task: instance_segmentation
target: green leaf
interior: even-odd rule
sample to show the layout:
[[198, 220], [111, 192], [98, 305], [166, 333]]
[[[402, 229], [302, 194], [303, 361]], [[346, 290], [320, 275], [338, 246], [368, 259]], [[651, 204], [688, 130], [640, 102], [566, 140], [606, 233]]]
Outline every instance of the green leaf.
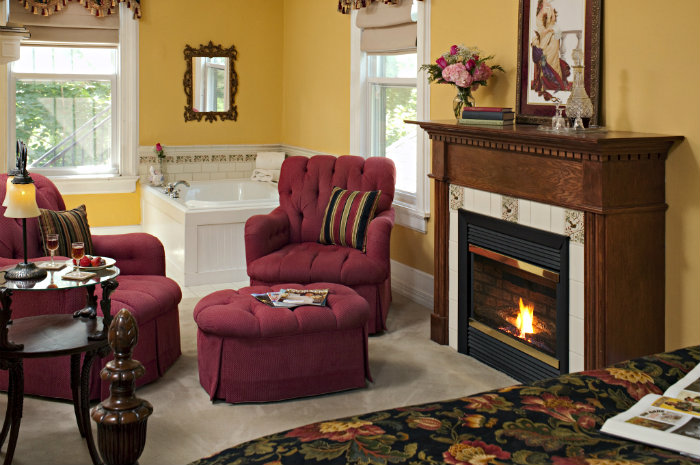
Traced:
[[335, 443], [337, 442], [330, 443], [322, 440], [318, 440], [310, 443], [302, 444], [300, 452], [306, 460], [314, 459], [317, 460], [331, 460], [339, 457], [348, 450], [350, 443]]
[[504, 429], [497, 431], [496, 436], [499, 440], [503, 436], [516, 438], [523, 441], [530, 447], [542, 447], [546, 452], [550, 452], [560, 449], [565, 446], [574, 445], [592, 445], [597, 443], [599, 439], [591, 437], [583, 433], [580, 433], [566, 427], [551, 427], [542, 423], [535, 423], [526, 418], [520, 418], [513, 422], [507, 422], [503, 424]]
[[549, 463], [549, 455], [545, 453], [528, 450], [519, 450], [512, 454], [511, 459], [513, 463], [520, 465], [544, 465]]

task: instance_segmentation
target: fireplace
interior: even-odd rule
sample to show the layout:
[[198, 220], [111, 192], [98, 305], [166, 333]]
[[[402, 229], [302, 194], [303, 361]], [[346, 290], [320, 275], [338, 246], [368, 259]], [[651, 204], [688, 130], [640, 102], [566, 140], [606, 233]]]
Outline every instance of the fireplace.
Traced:
[[458, 217], [459, 279], [458, 350], [502, 371], [523, 383], [568, 372], [569, 302], [568, 256], [569, 238], [564, 236], [460, 209]]

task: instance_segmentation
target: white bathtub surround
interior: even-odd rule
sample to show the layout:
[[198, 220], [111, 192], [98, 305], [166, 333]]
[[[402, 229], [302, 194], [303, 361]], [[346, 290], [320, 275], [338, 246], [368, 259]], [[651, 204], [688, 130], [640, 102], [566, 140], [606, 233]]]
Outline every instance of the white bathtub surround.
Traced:
[[566, 236], [570, 237], [569, 250], [569, 372], [576, 372], [584, 369], [584, 218], [583, 212], [487, 192], [450, 184], [449, 294], [449, 345], [457, 351], [458, 331], [458, 222], [457, 217], [459, 208]]
[[180, 186], [180, 199], [172, 199], [163, 193], [161, 188], [145, 186], [142, 192], [142, 218], [143, 231], [155, 235], [163, 243], [170, 268], [169, 272], [187, 286], [241, 281], [247, 279], [244, 242], [244, 225], [249, 216], [268, 213], [279, 204], [276, 186], [266, 183], [258, 183], [247, 180], [226, 180], [222, 181], [191, 181], [191, 187]]

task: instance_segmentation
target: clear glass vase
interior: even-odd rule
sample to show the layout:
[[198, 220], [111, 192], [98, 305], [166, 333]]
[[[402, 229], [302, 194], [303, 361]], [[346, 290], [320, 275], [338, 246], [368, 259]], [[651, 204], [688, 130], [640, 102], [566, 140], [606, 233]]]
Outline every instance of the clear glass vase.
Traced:
[[475, 106], [475, 101], [473, 96], [471, 92], [471, 88], [463, 88], [457, 87], [457, 94], [453, 101], [453, 110], [456, 120], [459, 121], [462, 117], [462, 111], [464, 107], [471, 107]]

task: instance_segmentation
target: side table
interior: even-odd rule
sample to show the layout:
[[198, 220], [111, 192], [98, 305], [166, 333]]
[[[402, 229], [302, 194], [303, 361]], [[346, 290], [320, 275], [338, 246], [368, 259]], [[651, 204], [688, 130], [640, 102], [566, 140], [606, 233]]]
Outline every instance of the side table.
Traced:
[[[85, 437], [92, 461], [98, 465], [101, 461], [94, 444], [89, 416], [89, 377], [94, 358], [106, 356], [110, 351], [107, 340], [107, 332], [112, 319], [110, 294], [119, 286], [115, 279], [121, 272], [115, 267], [96, 271], [96, 276], [84, 281], [62, 280], [62, 275], [70, 271], [70, 267], [51, 273], [41, 281], [4, 280], [4, 272], [7, 268], [0, 270], [0, 369], [9, 370], [8, 404], [0, 436], [0, 448], [10, 434], [4, 464], [9, 465], [12, 461], [22, 416], [24, 388], [23, 359], [28, 358], [44, 358], [71, 355], [70, 381], [75, 415], [81, 436]], [[14, 291], [47, 291], [73, 289], [77, 287], [85, 287], [88, 295], [88, 308], [73, 314], [49, 314], [11, 320], [11, 297]], [[96, 317], [96, 300], [93, 292], [98, 283], [104, 288], [100, 304], [104, 317]], [[82, 367], [79, 361], [85, 352]]]
[[[18, 319], [11, 325], [10, 333], [14, 341], [23, 344], [22, 350], [0, 351], [0, 368], [9, 370], [10, 379], [7, 409], [2, 429], [0, 433], [0, 448], [9, 434], [9, 439], [4, 464], [9, 465], [12, 461], [22, 416], [23, 404], [23, 359], [30, 358], [55, 357], [65, 355], [71, 355], [71, 367], [70, 380], [75, 414], [81, 436], [85, 437], [93, 463], [99, 465], [101, 461], [95, 447], [89, 417], [89, 374], [95, 358], [106, 356], [110, 350], [106, 339], [90, 341], [88, 335], [94, 333], [102, 324], [102, 318], [90, 319], [75, 319], [70, 315], [43, 315]], [[81, 353], [86, 353], [81, 368], [80, 363]]]

